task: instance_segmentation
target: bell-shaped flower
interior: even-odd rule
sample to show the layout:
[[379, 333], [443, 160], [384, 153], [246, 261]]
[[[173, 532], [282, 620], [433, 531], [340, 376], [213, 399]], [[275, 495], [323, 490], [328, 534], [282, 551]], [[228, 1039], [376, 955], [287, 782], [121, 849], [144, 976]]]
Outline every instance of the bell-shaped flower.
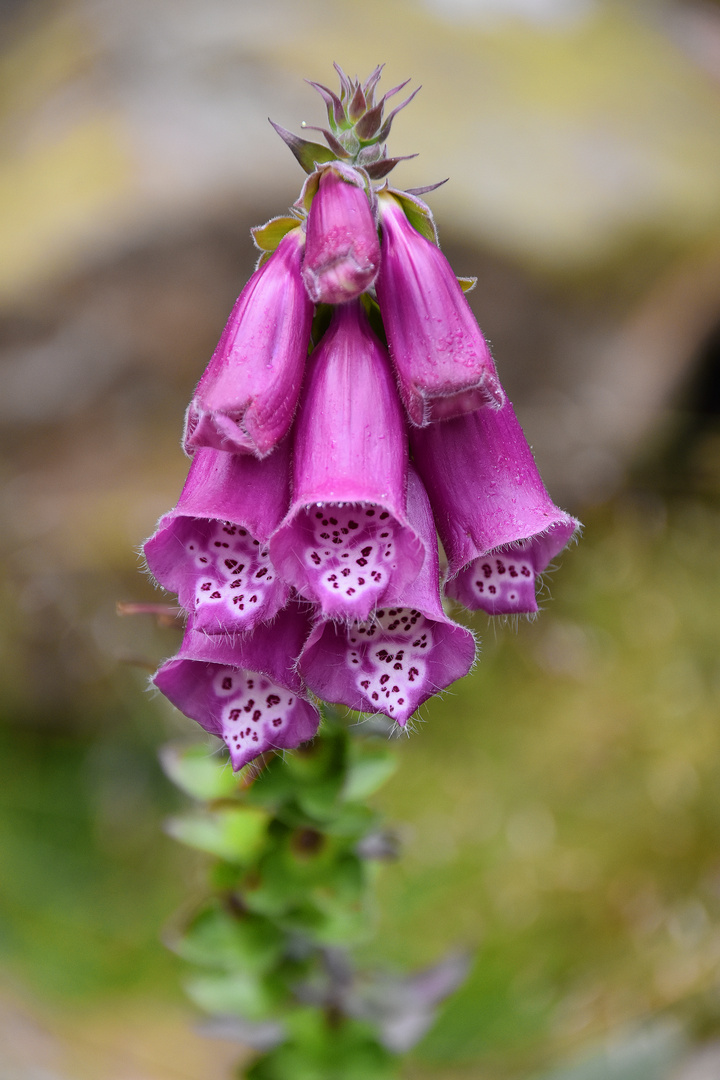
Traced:
[[143, 546], [148, 568], [162, 586], [177, 593], [181, 605], [190, 613], [195, 629], [210, 633], [235, 633], [251, 629], [257, 622], [271, 619], [286, 604], [290, 588], [278, 575], [269, 559], [268, 546], [269, 536], [283, 518], [289, 504], [289, 443], [285, 439], [270, 456], [260, 461], [248, 455], [235, 455], [207, 447], [197, 450], [177, 506], [161, 518], [155, 533]]
[[447, 594], [471, 609], [482, 609], [493, 615], [537, 612], [536, 579], [579, 529], [579, 522], [553, 504], [542, 482], [531, 451], [509, 400], [500, 410], [487, 409], [410, 432], [414, 460], [429, 495], [439, 533], [448, 561]]
[[253, 275], [238, 299], [212, 358], [197, 387], [187, 413], [184, 445], [188, 454], [202, 446], [265, 457], [289, 430], [298, 400], [308, 348], [313, 308], [302, 281], [300, 266], [305, 238], [302, 229], [297, 228], [286, 234], [273, 254]]
[[272, 623], [258, 626], [253, 633], [236, 637], [210, 636], [188, 627], [178, 654], [163, 664], [153, 678], [154, 685], [184, 714], [197, 722], [207, 731], [222, 738], [229, 749], [233, 769], [238, 770], [265, 751], [294, 748], [315, 736], [320, 719], [318, 711], [304, 696], [301, 682], [294, 668], [294, 659], [300, 652], [308, 627], [307, 617], [292, 603]]
[[424, 544], [408, 521], [406, 512], [407, 442], [404, 422], [386, 351], [373, 333], [359, 300], [335, 308], [331, 325], [309, 362], [302, 403], [295, 425], [293, 465], [293, 499], [288, 516], [270, 540], [270, 557], [278, 572], [307, 598], [318, 604], [326, 617], [363, 621], [391, 590], [396, 593], [418, 575], [425, 555]]
[[450, 620], [443, 611], [439, 593], [439, 567], [434, 523], [427, 496], [416, 473], [410, 469], [408, 492], [408, 517], [426, 544], [427, 556], [419, 576], [402, 590], [387, 598], [370, 620], [345, 624], [320, 619], [316, 622], [300, 658], [298, 667], [309, 688], [320, 697], [331, 702], [340, 702], [358, 711], [385, 714], [403, 727], [417, 707], [434, 694], [468, 673], [475, 659], [475, 641], [472, 632]]
[[312, 201], [307, 222], [306, 248], [302, 268], [302, 275], [310, 298], [316, 303], [341, 304], [356, 297], [373, 285], [380, 263], [380, 248], [376, 225], [362, 178], [356, 171], [338, 163], [320, 168], [317, 192]]
[[464, 414], [486, 405], [500, 407], [504, 397], [489, 349], [454, 273], [447, 260], [438, 247], [419, 233], [409, 221], [399, 201], [387, 192], [379, 192], [379, 200], [382, 240], [381, 268], [376, 283], [376, 290], [392, 360], [396, 369], [402, 398], [412, 425], [418, 426]]

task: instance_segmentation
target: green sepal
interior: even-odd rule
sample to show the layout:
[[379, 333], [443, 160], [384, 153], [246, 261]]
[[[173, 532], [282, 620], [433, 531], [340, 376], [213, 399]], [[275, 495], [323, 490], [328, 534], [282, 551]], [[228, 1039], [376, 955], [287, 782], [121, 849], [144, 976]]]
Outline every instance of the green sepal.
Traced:
[[251, 233], [254, 244], [262, 252], [274, 252], [285, 235], [301, 224], [300, 220], [296, 217], [284, 216], [278, 216], [271, 219], [263, 225], [251, 228]]
[[169, 947], [183, 959], [191, 963], [228, 971], [238, 970], [259, 973], [267, 971], [277, 963], [283, 950], [284, 936], [280, 930], [266, 919], [249, 913], [233, 914], [215, 900], [195, 915], [182, 933], [170, 937]]
[[477, 284], [477, 277], [465, 276], [457, 276], [457, 280], [463, 292], [467, 293], [473, 290]]
[[398, 766], [397, 755], [387, 746], [360, 744], [351, 744], [351, 752], [343, 790], [343, 798], [349, 801], [362, 800], [376, 791], [393, 775]]
[[[411, 225], [427, 239], [438, 246], [437, 230], [430, 209], [422, 200], [408, 193], [387, 187], [386, 191], [400, 203]], [[377, 194], [382, 197], [383, 192]]]
[[337, 156], [330, 148], [318, 143], [305, 140], [270, 120], [271, 124], [292, 152], [305, 172], [309, 174], [313, 172], [316, 164], [324, 163], [337, 160]]
[[269, 815], [259, 807], [227, 806], [209, 811], [200, 811], [173, 817], [166, 822], [166, 832], [176, 840], [235, 864], [247, 864], [259, 854], [266, 840]]
[[161, 748], [159, 756], [162, 768], [168, 778], [184, 792], [193, 798], [202, 801], [227, 798], [237, 794], [241, 783], [239, 777], [233, 773], [229, 758], [211, 751], [207, 745], [201, 743], [189, 745], [168, 744]]
[[241, 972], [235, 971], [230, 973], [206, 974], [195, 976], [186, 981], [185, 988], [188, 995], [200, 1008], [211, 1014], [230, 1016], [234, 1015], [253, 1020], [263, 1019], [276, 1013], [287, 1003], [288, 993], [281, 980], [273, 976], [259, 977], [247, 971]]

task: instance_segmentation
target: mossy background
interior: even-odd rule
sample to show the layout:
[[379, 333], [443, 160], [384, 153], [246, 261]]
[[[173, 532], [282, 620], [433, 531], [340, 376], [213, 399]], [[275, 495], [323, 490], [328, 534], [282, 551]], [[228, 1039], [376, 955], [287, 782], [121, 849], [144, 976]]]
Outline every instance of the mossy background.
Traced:
[[179, 492], [186, 466], [178, 447], [183, 408], [254, 260], [247, 227], [286, 209], [303, 179], [265, 122], [267, 113], [290, 128], [323, 116], [301, 76], [332, 82], [331, 59], [361, 74], [387, 58], [387, 87], [412, 74], [426, 89], [395, 125], [393, 153], [424, 152], [396, 173], [403, 187], [452, 176], [431, 199], [445, 249], [459, 272], [479, 274], [473, 303], [555, 498], [584, 519], [586, 533], [547, 580], [539, 619], [517, 625], [474, 618], [483, 648], [475, 673], [422, 709], [412, 734], [397, 741], [400, 770], [375, 800], [402, 837], [403, 857], [381, 871], [377, 939], [365, 947], [366, 962], [418, 967], [454, 947], [476, 950], [473, 973], [407, 1064], [412, 1079], [528, 1080], [598, 1048], [650, 1032], [645, 1065], [588, 1065], [586, 1080], [669, 1080], [682, 1075], [683, 1059], [720, 1040], [720, 427], [717, 422], [720, 306], [720, 107], [717, 8], [674, 3], [405, 4], [306, 4], [117, 5], [36, 2], [3, 6], [1, 209], [2, 370], [0, 499], [4, 509], [0, 579], [0, 1080], [187, 1080], [228, 1076], [243, 1048], [202, 1038], [182, 994], [183, 967], [162, 945], [163, 927], [203, 892], [201, 861], [163, 835], [162, 820], [181, 800], [160, 772], [156, 750], [170, 738], [196, 738], [193, 725], [145, 690], [148, 672], [175, 648], [176, 632], [114, 614], [116, 601], [159, 599], [137, 569], [135, 550]]

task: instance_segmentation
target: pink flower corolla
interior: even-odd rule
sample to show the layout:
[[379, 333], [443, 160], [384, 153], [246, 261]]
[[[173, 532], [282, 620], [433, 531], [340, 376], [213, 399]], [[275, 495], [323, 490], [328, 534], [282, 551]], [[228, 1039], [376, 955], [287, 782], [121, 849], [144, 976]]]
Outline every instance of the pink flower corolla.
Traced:
[[309, 362], [305, 391], [295, 427], [293, 466], [293, 499], [288, 516], [270, 540], [270, 558], [277, 569], [302, 595], [318, 604], [326, 617], [364, 621], [391, 590], [397, 592], [418, 575], [425, 555], [423, 543], [406, 518], [406, 493], [408, 450], [403, 418], [386, 352], [372, 331], [359, 299], [335, 308], [331, 325]]
[[308, 628], [307, 616], [291, 603], [273, 623], [260, 625], [252, 634], [235, 637], [209, 636], [189, 627], [177, 655], [162, 665], [153, 678], [154, 683], [177, 708], [212, 734], [221, 737], [228, 747], [233, 769], [238, 770], [265, 751], [295, 748], [316, 735], [320, 717], [317, 708], [307, 700], [293, 662], [300, 651]]
[[308, 348], [313, 309], [302, 280], [300, 267], [304, 242], [303, 230], [295, 228], [286, 235], [268, 261], [253, 274], [237, 301], [210, 362], [197, 387], [187, 413], [184, 443], [187, 453], [204, 446], [237, 453], [250, 453], [262, 458], [269, 454], [290, 428], [298, 400]]
[[422, 570], [415, 580], [386, 599], [370, 620], [345, 624], [320, 619], [314, 626], [299, 661], [299, 669], [310, 689], [324, 700], [342, 703], [358, 711], [384, 713], [403, 727], [417, 707], [434, 694], [468, 673], [475, 659], [475, 641], [472, 632], [450, 620], [443, 611], [439, 593], [439, 568], [434, 524], [427, 496], [417, 475], [411, 467], [408, 490], [408, 517], [426, 545], [427, 554]]
[[290, 588], [278, 575], [269, 559], [268, 540], [286, 512], [289, 502], [289, 440], [284, 440], [270, 456], [260, 461], [248, 455], [236, 455], [210, 448], [197, 450], [177, 506], [162, 517], [153, 536], [143, 546], [149, 570], [163, 587], [178, 594], [180, 604], [190, 613], [195, 629], [210, 633], [234, 633], [251, 629], [257, 622], [270, 619], [286, 604]]
[[340, 304], [352, 299], [368, 289], [373, 284], [380, 264], [380, 247], [376, 225], [361, 175], [354, 169], [336, 163], [320, 168], [317, 192], [313, 198], [307, 222], [306, 248], [302, 268], [302, 275], [310, 298], [316, 303]]
[[391, 357], [396, 368], [402, 398], [412, 424], [418, 426], [470, 412], [482, 406], [500, 407], [504, 397], [489, 349], [454, 273], [447, 260], [438, 247], [419, 233], [409, 221], [399, 201], [387, 192], [379, 192], [382, 241], [381, 269], [375, 284]]
[[471, 609], [481, 609], [492, 615], [537, 612], [536, 579], [579, 529], [579, 522], [553, 504], [542, 482], [531, 451], [509, 400], [500, 410], [485, 409], [410, 433], [414, 459], [430, 497], [438, 530], [448, 561], [447, 594]]

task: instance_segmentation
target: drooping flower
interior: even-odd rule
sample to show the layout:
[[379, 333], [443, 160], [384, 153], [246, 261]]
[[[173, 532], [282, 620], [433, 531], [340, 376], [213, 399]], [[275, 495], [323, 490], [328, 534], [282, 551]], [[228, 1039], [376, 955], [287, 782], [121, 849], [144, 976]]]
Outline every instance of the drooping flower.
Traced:
[[204, 634], [189, 626], [177, 655], [163, 664], [152, 681], [177, 708], [212, 734], [222, 737], [228, 747], [233, 769], [238, 770], [265, 751], [294, 748], [315, 736], [320, 718], [317, 709], [305, 697], [300, 679], [294, 668], [294, 657], [299, 654], [308, 629], [307, 616], [295, 605], [289, 605], [273, 623], [258, 626], [252, 634], [231, 637]]
[[415, 580], [387, 598], [370, 620], [345, 624], [319, 619], [311, 632], [299, 661], [299, 669], [311, 690], [325, 700], [342, 703], [358, 711], [384, 713], [403, 727], [416, 708], [434, 694], [468, 673], [475, 659], [475, 640], [470, 631], [450, 620], [443, 611], [439, 593], [439, 567], [434, 525], [428, 499], [418, 475], [410, 468], [408, 491], [408, 517], [426, 545], [427, 554], [422, 570]]
[[379, 194], [382, 241], [381, 268], [375, 285], [391, 357], [396, 369], [402, 398], [412, 424], [418, 426], [464, 414], [483, 406], [500, 407], [504, 397], [489, 349], [454, 273], [447, 260], [438, 247], [413, 228], [398, 198], [386, 191]]
[[269, 559], [268, 538], [283, 518], [289, 503], [289, 440], [284, 440], [271, 455], [261, 461], [249, 455], [236, 455], [210, 448], [197, 450], [177, 506], [161, 519], [153, 536], [145, 543], [144, 550], [149, 570], [163, 587], [178, 594], [180, 604], [191, 614], [194, 629], [212, 633], [235, 633], [251, 629], [257, 622], [271, 619], [286, 604], [290, 586], [278, 575]]
[[302, 229], [296, 228], [286, 234], [271, 257], [253, 275], [237, 301], [210, 362], [198, 385], [187, 413], [184, 443], [187, 453], [204, 446], [237, 453], [249, 453], [265, 457], [288, 432], [297, 405], [308, 348], [313, 308], [300, 275], [305, 235]]
[[542, 482], [531, 451], [509, 400], [500, 410], [486, 409], [410, 432], [414, 460], [428, 492], [448, 563], [447, 593], [471, 609], [482, 609], [491, 614], [531, 613], [538, 610], [535, 593], [536, 579], [579, 529], [578, 521], [554, 505]]
[[403, 419], [386, 352], [372, 331], [359, 299], [335, 308], [331, 325], [309, 362], [305, 390], [295, 429], [293, 465], [293, 499], [288, 516], [270, 540], [270, 558], [277, 569], [301, 594], [319, 605], [325, 617], [365, 620], [391, 590], [397, 592], [418, 575], [425, 555], [423, 543], [407, 520], [406, 495], [408, 451]]
[[340, 304], [354, 298], [370, 288], [377, 274], [380, 262], [380, 247], [375, 223], [362, 177], [355, 169], [336, 163], [319, 167], [318, 189], [312, 201], [307, 222], [307, 235], [302, 274], [309, 296], [316, 303]]

